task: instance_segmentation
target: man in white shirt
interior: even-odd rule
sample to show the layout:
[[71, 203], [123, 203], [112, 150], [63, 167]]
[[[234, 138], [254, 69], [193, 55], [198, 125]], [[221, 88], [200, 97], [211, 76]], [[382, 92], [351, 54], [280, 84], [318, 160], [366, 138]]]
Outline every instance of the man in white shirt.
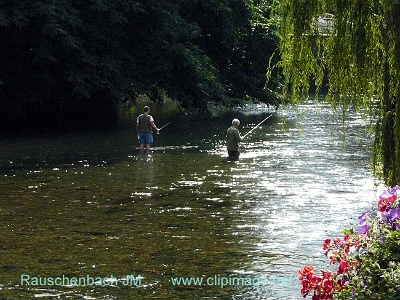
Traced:
[[151, 145], [153, 142], [153, 138], [152, 131], [153, 129], [159, 132], [159, 130], [155, 124], [153, 118], [150, 114], [149, 116], [150, 108], [147, 106], [144, 107], [144, 113], [139, 116], [138, 116], [136, 124], [136, 130], [137, 132], [140, 145], [140, 149], [143, 150], [145, 145], [147, 150], [150, 150]]

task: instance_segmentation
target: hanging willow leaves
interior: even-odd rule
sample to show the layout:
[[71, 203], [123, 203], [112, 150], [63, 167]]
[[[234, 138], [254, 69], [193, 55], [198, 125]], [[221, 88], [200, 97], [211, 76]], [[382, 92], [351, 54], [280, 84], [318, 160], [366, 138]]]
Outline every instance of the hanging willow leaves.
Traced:
[[[400, 104], [398, 100], [400, 95], [399, 77], [400, 67], [400, 5], [399, 1], [371, 0], [316, 0], [308, 1], [282, 0], [279, 5], [280, 23], [279, 33], [280, 37], [281, 65], [285, 79], [285, 93], [296, 102], [309, 93], [311, 84], [315, 84], [317, 93], [326, 83], [327, 91], [326, 99], [336, 107], [341, 106], [345, 112], [350, 107], [359, 108], [369, 108], [371, 113], [377, 115], [378, 119], [375, 130], [374, 167], [381, 166], [386, 184], [393, 185], [400, 183]], [[325, 17], [331, 15], [331, 21]]]

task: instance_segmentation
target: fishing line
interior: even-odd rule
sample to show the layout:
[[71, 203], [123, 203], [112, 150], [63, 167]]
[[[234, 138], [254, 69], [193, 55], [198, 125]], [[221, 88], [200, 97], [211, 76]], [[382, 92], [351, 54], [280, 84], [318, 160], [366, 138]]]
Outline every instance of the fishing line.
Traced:
[[248, 132], [241, 138], [243, 139], [254, 130], [258, 127], [269, 118], [273, 115], [272, 114], [270, 115], [264, 119], [255, 126]]

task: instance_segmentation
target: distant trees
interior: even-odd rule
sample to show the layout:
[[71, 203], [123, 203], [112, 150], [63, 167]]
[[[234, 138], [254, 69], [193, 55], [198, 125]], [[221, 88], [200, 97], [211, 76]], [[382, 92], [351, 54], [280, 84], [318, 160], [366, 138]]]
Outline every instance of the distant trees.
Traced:
[[145, 92], [154, 100], [159, 100], [159, 92], [164, 91], [171, 97], [178, 100], [182, 106], [205, 110], [210, 103], [225, 105], [235, 104], [238, 99], [255, 98], [261, 101], [272, 101], [264, 89], [264, 76], [270, 55], [277, 45], [274, 34], [268, 25], [269, 7], [264, 1], [240, 0], [113, 0], [54, 0], [50, 1], [24, 0], [18, 1], [0, 0], [0, 125], [5, 126], [19, 126], [21, 122], [49, 124], [64, 123], [68, 120], [99, 118], [109, 115], [117, 101], [125, 96], [134, 97]]

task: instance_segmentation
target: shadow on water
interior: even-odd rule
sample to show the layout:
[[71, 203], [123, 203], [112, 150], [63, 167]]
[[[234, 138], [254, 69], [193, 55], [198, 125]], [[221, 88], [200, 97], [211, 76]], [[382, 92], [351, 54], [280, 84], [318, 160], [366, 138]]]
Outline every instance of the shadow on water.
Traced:
[[[2, 231], [0, 239], [0, 293], [4, 299], [242, 299], [301, 299], [296, 271], [306, 264], [325, 264], [321, 254], [321, 243], [325, 238], [340, 235], [340, 230], [347, 224], [352, 224], [360, 212], [370, 206], [376, 193], [375, 181], [367, 167], [370, 155], [370, 137], [362, 130], [366, 125], [355, 115], [348, 132], [349, 140], [345, 149], [332, 135], [331, 110], [324, 106], [311, 105], [299, 108], [306, 117], [302, 119], [289, 110], [278, 112], [243, 142], [240, 161], [227, 161], [225, 146], [225, 133], [233, 116], [241, 118], [241, 131], [243, 135], [270, 112], [263, 106], [242, 109], [236, 114], [199, 122], [191, 120], [172, 124], [155, 139], [154, 151], [141, 153], [137, 148], [133, 127], [129, 126], [118, 130], [100, 133], [75, 134], [37, 139], [6, 140], [1, 144], [0, 165], [0, 227]], [[47, 280], [66, 278], [85, 279], [87, 284], [50, 284]], [[193, 282], [175, 282], [175, 277], [193, 278]], [[89, 278], [107, 278], [94, 284]], [[43, 280], [35, 284], [34, 278]], [[282, 128], [285, 119], [286, 129]]]

